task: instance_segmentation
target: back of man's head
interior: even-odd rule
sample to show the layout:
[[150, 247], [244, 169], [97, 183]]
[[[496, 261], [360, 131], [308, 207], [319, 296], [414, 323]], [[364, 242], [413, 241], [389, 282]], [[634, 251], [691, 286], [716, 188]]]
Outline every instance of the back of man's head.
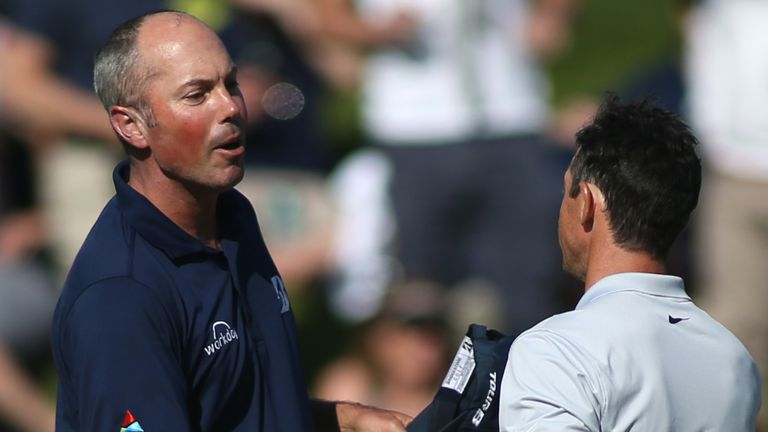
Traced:
[[576, 134], [577, 151], [571, 164], [572, 183], [570, 193], [572, 197], [577, 194], [580, 180], [596, 185], [604, 193], [610, 226], [615, 242], [624, 249], [635, 251], [645, 251], [657, 259], [663, 259], [675, 239], [686, 225], [693, 210], [697, 204], [701, 181], [701, 165], [695, 150], [697, 142], [689, 127], [674, 114], [658, 107], [652, 101], [646, 100], [636, 103], [622, 104], [615, 95], [608, 95], [591, 123]]

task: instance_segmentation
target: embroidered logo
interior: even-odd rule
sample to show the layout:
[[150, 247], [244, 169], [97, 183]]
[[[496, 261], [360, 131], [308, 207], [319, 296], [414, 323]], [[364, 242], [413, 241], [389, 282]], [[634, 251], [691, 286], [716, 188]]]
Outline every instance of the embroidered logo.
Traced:
[[224, 321], [218, 321], [212, 324], [212, 338], [213, 342], [204, 347], [204, 351], [206, 355], [210, 356], [217, 352], [227, 345], [236, 341], [240, 338], [239, 337], [236, 330], [232, 328], [229, 324]]
[[681, 318], [676, 317], [672, 317], [671, 315], [668, 315], [668, 320], [670, 324], [676, 324], [684, 320], [687, 320], [691, 318], [685, 317], [686, 318], [680, 317]]
[[122, 426], [119, 432], [144, 432], [143, 428], [140, 425], [133, 415], [129, 410], [126, 410], [125, 415]]
[[277, 299], [280, 305], [281, 309], [281, 313], [285, 313], [290, 309], [290, 305], [285, 286], [280, 276], [273, 276], [271, 280], [273, 287], [276, 293]]

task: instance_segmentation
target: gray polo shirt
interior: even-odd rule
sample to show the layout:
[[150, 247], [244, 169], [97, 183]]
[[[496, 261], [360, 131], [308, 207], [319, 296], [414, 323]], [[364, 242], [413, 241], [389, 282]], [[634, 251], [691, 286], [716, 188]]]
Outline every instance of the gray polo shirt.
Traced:
[[755, 415], [760, 405], [759, 375], [756, 366], [742, 343], [724, 327], [695, 305], [685, 291], [682, 278], [644, 273], [623, 273], [604, 278], [590, 288], [573, 311], [551, 317], [521, 335], [512, 345], [502, 382], [499, 420], [502, 431], [755, 431]]

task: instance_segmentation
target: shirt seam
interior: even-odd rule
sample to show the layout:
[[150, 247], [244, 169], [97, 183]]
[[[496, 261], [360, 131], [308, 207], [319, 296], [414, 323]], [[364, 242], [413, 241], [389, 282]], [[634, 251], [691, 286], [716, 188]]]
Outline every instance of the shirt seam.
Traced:
[[[66, 324], [59, 331], [59, 339], [63, 341], [65, 340], [63, 336], [69, 325], [69, 318], [81, 296], [98, 284], [108, 281], [121, 279], [130, 281], [147, 289], [152, 297], [156, 300], [156, 304], [159, 305], [169, 318], [171, 315], [167, 308], [160, 300], [153, 288], [139, 281], [130, 275], [113, 275], [96, 280], [88, 284], [75, 298], [71, 303], [66, 312], [62, 316], [61, 322]], [[69, 367], [66, 363], [66, 360], [62, 355], [62, 360], [69, 371]], [[177, 361], [181, 361], [180, 353], [176, 353]]]

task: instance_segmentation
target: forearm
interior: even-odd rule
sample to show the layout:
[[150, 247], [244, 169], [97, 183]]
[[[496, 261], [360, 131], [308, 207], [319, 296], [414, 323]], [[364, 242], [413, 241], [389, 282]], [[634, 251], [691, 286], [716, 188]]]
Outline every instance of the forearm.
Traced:
[[395, 17], [389, 20], [383, 20], [380, 26], [370, 23], [358, 16], [346, 0], [320, 0], [318, 10], [320, 21], [320, 26], [323, 32], [330, 37], [363, 49], [372, 48], [382, 45], [408, 39], [412, 30], [413, 24], [404, 16]]
[[314, 2], [305, 0], [230, 0], [230, 3], [236, 7], [250, 12], [268, 14], [278, 21], [283, 29], [292, 37], [302, 43], [314, 43], [320, 34], [318, 12]]
[[17, 29], [13, 33], [0, 61], [3, 72], [0, 90], [7, 115], [21, 126], [54, 135], [63, 134], [73, 134], [117, 142], [105, 112], [99, 101], [91, 91], [80, 89], [56, 76], [51, 69], [52, 49], [44, 40]]
[[29, 125], [35, 129], [42, 129], [52, 134], [72, 134], [94, 138], [106, 141], [115, 141], [115, 136], [109, 123], [107, 115], [102, 106], [94, 96], [78, 89], [73, 88], [57, 79], [49, 76], [21, 75], [8, 80], [12, 83], [5, 91], [9, 106], [13, 109], [10, 115], [23, 125]]

